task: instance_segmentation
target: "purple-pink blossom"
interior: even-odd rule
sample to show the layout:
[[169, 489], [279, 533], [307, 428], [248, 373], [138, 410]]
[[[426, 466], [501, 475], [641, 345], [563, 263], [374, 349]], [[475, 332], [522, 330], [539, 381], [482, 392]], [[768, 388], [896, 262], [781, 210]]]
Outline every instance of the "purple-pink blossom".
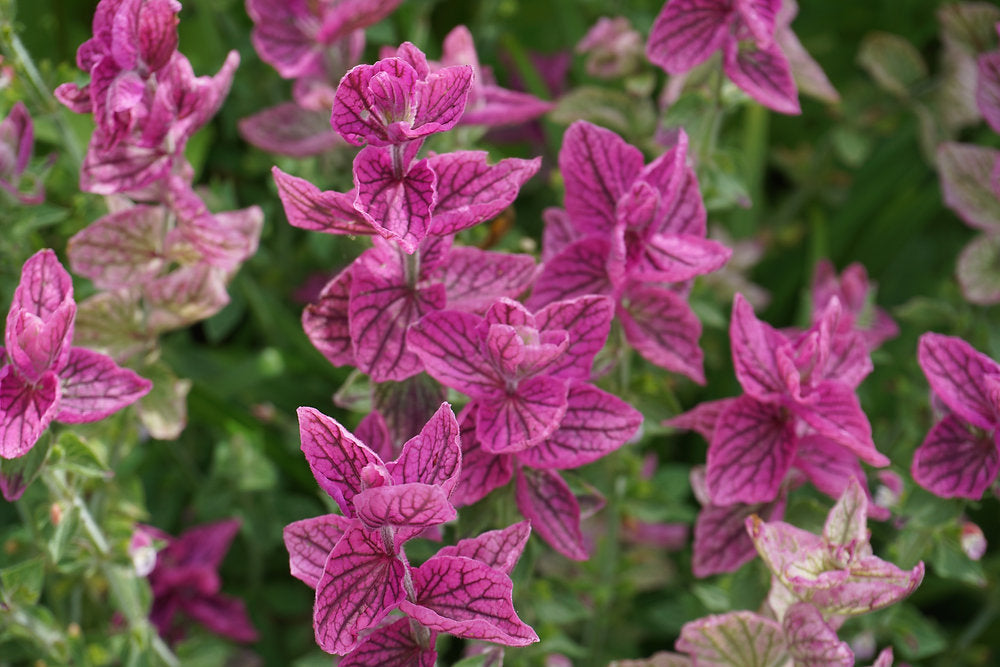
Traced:
[[87, 349], [72, 346], [76, 310], [71, 279], [52, 250], [41, 250], [26, 261], [6, 321], [4, 360], [0, 373], [0, 456], [7, 459], [23, 456], [33, 447], [50, 422], [79, 423], [100, 420], [136, 401], [150, 390], [152, 384], [128, 369], [119, 367], [109, 356]]
[[178, 617], [185, 616], [196, 621], [215, 634], [244, 642], [256, 641], [257, 634], [242, 600], [220, 592], [222, 585], [218, 570], [240, 527], [240, 520], [230, 519], [193, 527], [176, 538], [152, 526], [138, 525], [130, 549], [135, 554], [154, 545], [154, 539], [166, 543], [155, 555], [155, 565], [146, 573], [153, 595], [153, 604], [150, 613], [150, 620], [163, 638], [172, 643], [183, 639], [186, 634], [185, 624]]
[[23, 204], [37, 204], [43, 202], [45, 194], [43, 186], [39, 183], [34, 188], [33, 192], [22, 192], [21, 183], [27, 170], [34, 148], [34, 123], [25, 105], [19, 101], [14, 104], [9, 113], [0, 123], [0, 186]]

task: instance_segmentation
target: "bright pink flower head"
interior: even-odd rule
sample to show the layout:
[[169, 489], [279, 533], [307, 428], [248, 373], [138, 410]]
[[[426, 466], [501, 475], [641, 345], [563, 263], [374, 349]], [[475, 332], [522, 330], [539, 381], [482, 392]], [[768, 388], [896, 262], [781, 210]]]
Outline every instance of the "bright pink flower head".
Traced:
[[844, 331], [857, 330], [862, 334], [869, 350], [874, 350], [886, 340], [898, 335], [899, 329], [887, 312], [871, 303], [871, 296], [875, 286], [869, 281], [865, 267], [857, 262], [849, 264], [838, 277], [832, 263], [828, 260], [821, 260], [816, 267], [812, 289], [814, 320], [820, 317], [829, 301], [834, 297], [838, 299], [843, 309], [839, 324]]
[[41, 250], [26, 262], [6, 320], [4, 364], [0, 368], [0, 456], [9, 459], [22, 456], [30, 450], [51, 421], [78, 423], [100, 420], [132, 403], [147, 393], [153, 384], [128, 369], [121, 368], [108, 356], [72, 345], [76, 309], [70, 277], [51, 250]]
[[853, 391], [872, 368], [868, 351], [859, 333], [840, 328], [840, 301], [833, 298], [812, 328], [791, 337], [758, 320], [746, 300], [736, 295], [730, 331], [736, 375], [746, 394], [717, 403], [706, 428], [693, 415], [675, 424], [684, 428], [697, 427], [710, 436], [706, 482], [713, 502], [720, 505], [768, 502], [775, 498], [787, 472], [793, 467], [803, 472], [821, 490], [837, 498], [850, 479], [864, 480], [857, 458], [877, 466], [887, 465], [889, 460], [876, 451], [871, 436], [871, 427]]
[[24, 204], [37, 204], [44, 200], [44, 188], [39, 184], [33, 193], [21, 192], [19, 186], [32, 154], [34, 145], [33, 121], [24, 104], [18, 100], [13, 106], [9, 114], [0, 123], [0, 186]]
[[1000, 365], [961, 339], [934, 333], [924, 333], [919, 342], [918, 361], [935, 395], [949, 411], [931, 430], [915, 453], [911, 470], [916, 482], [938, 496], [977, 499], [997, 478], [1000, 468]]
[[732, 81], [758, 102], [781, 113], [794, 114], [800, 113], [796, 87], [788, 60], [775, 38], [781, 0], [668, 0], [651, 29], [646, 51], [649, 60], [671, 74], [683, 74], [706, 60], [718, 50], [723, 50], [723, 69]]
[[472, 84], [473, 70], [469, 65], [446, 67], [432, 72], [423, 53], [408, 41], [400, 46], [397, 57], [383, 59], [372, 65], [358, 65], [346, 74], [338, 87], [331, 117], [333, 128], [351, 144], [378, 146], [397, 145], [454, 127], [462, 117]]
[[97, 124], [112, 145], [125, 136], [144, 113], [141, 106], [148, 81], [172, 59], [177, 47], [177, 14], [181, 7], [177, 0], [101, 0], [96, 8], [93, 23], [93, 37], [82, 44], [77, 51], [77, 63], [80, 69], [90, 74], [91, 82], [80, 89], [73, 83], [62, 84], [54, 93], [62, 102], [78, 113], [93, 112]]
[[586, 68], [589, 75], [604, 78], [615, 78], [632, 73], [643, 55], [642, 36], [632, 27], [627, 18], [619, 16], [612, 18], [602, 16], [576, 45], [575, 52], [587, 54]]
[[387, 16], [400, 4], [401, 0], [246, 0], [246, 9], [254, 24], [252, 42], [261, 59], [270, 64], [285, 78], [341, 76], [342, 72], [330, 72], [327, 65], [343, 42], [364, 43], [363, 28], [378, 22]]
[[185, 628], [176, 618], [181, 614], [197, 621], [213, 633], [239, 641], [250, 642], [257, 640], [257, 633], [250, 620], [242, 600], [220, 593], [221, 581], [218, 570], [240, 526], [240, 520], [230, 519], [194, 527], [175, 538], [152, 526], [138, 525], [132, 542], [137, 553], [152, 540], [161, 540], [167, 543], [156, 555], [155, 565], [147, 575], [153, 594], [153, 604], [150, 614], [150, 620], [164, 639], [171, 642], [180, 641], [185, 635]]

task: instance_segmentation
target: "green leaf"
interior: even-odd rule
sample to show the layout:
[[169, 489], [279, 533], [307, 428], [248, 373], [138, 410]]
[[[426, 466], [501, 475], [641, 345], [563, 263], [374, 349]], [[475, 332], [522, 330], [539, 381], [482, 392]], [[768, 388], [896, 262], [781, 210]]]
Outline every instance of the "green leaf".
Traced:
[[987, 579], [981, 563], [969, 559], [962, 549], [957, 536], [953, 534], [938, 535], [929, 560], [936, 574], [947, 579], [958, 580], [982, 588], [987, 585]]
[[937, 624], [923, 616], [916, 608], [908, 604], [901, 604], [893, 608], [893, 613], [888, 623], [891, 635], [895, 640], [894, 644], [898, 652], [898, 658], [905, 660], [919, 660], [941, 652], [948, 646], [948, 642], [944, 634]]
[[44, 581], [45, 567], [44, 559], [40, 557], [34, 557], [0, 570], [0, 594], [6, 603], [21, 606], [29, 606], [35, 604], [40, 596]]
[[53, 469], [61, 469], [89, 477], [106, 477], [111, 469], [103, 459], [103, 453], [98, 451], [96, 445], [81, 438], [75, 433], [68, 431], [61, 433], [53, 449], [52, 464]]
[[911, 43], [899, 36], [882, 32], [874, 32], [867, 35], [862, 42], [858, 55], [858, 62], [872, 77], [881, 88], [902, 98], [908, 98], [913, 85], [927, 76], [927, 66], [919, 52]]

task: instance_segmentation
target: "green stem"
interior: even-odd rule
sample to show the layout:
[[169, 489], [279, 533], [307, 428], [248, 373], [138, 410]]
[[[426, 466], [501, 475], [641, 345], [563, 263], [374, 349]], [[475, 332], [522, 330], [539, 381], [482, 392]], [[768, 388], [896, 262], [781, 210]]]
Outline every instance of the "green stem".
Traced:
[[724, 77], [720, 63], [713, 75], [712, 90], [712, 99], [707, 118], [698, 146], [698, 158], [700, 162], [707, 163], [714, 152], [723, 116], [723, 108], [721, 94]]
[[82, 164], [83, 158], [82, 150], [70, 128], [66, 125], [61, 115], [60, 106], [53, 96], [51, 87], [46, 84], [32, 58], [30, 54], [24, 46], [11, 23], [7, 22], [0, 26], [2, 33], [2, 42], [9, 45], [9, 54], [14, 62], [22, 69], [34, 93], [38, 106], [47, 112], [56, 115], [56, 124], [62, 137], [62, 142], [68, 151], [76, 169]]
[[606, 468], [612, 470], [612, 490], [605, 510], [606, 532], [601, 542], [598, 555], [598, 574], [601, 584], [595, 599], [594, 615], [591, 620], [589, 633], [591, 664], [596, 665], [608, 664], [604, 656], [610, 623], [613, 616], [612, 609], [617, 589], [617, 582], [621, 517], [621, 501], [625, 492], [626, 478], [619, 473], [618, 457], [614, 454], [606, 460], [607, 464]]

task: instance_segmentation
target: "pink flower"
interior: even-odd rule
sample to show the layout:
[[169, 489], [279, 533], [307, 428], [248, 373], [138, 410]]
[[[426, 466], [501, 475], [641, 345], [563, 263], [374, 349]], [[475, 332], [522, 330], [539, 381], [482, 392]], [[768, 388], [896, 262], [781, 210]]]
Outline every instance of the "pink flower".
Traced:
[[19, 187], [31, 157], [34, 145], [34, 131], [32, 119], [23, 103], [18, 101], [13, 106], [7, 117], [0, 121], [0, 186], [24, 204], [38, 204], [44, 200], [44, 189], [40, 183], [32, 193], [22, 192]]
[[151, 382], [118, 365], [108, 356], [72, 345], [76, 309], [70, 276], [61, 265], [52, 250], [41, 250], [26, 262], [7, 317], [4, 363], [0, 371], [0, 456], [9, 459], [22, 456], [30, 450], [51, 421], [78, 423], [100, 420], [134, 402], [151, 390]]
[[777, 19], [782, 0], [668, 0], [651, 29], [646, 51], [650, 61], [672, 74], [685, 73], [721, 49], [723, 53], [723, 70], [735, 84], [760, 103], [781, 113], [798, 114], [800, 110], [796, 89], [788, 59], [776, 41]]
[[153, 604], [150, 613], [150, 620], [164, 639], [174, 643], [185, 636], [185, 628], [176, 619], [180, 613], [199, 622], [213, 633], [239, 641], [248, 642], [256, 641], [257, 633], [250, 620], [242, 600], [220, 593], [221, 583], [218, 570], [240, 526], [240, 520], [230, 519], [194, 527], [175, 538], [152, 526], [138, 525], [131, 547], [134, 554], [145, 558], [144, 550], [154, 540], [161, 540], [167, 544], [156, 554], [155, 565], [147, 575], [153, 594]]

